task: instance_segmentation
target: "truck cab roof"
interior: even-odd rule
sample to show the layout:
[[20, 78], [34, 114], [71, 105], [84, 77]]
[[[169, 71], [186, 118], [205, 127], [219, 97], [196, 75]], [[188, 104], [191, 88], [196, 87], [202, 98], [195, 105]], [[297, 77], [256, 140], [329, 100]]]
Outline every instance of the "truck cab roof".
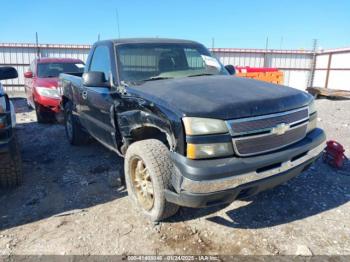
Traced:
[[81, 63], [83, 62], [79, 59], [69, 58], [51, 58], [47, 57], [45, 58], [41, 58], [37, 59], [37, 63]]
[[104, 40], [96, 42], [95, 45], [103, 44], [104, 43], [123, 44], [135, 44], [139, 43], [141, 44], [145, 44], [149, 43], [150, 44], [155, 43], [174, 44], [195, 44], [202, 45], [199, 43], [194, 41], [188, 40], [178, 39], [158, 38], [119, 38], [121, 39], [116, 39]]

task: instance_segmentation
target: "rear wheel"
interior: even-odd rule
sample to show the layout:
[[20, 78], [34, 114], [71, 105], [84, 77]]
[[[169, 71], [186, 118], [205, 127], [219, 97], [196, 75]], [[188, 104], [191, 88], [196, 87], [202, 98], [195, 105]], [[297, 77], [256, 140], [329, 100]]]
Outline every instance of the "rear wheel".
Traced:
[[149, 217], [153, 221], [160, 221], [173, 215], [178, 211], [179, 207], [172, 203], [168, 202], [165, 198], [164, 190], [170, 188], [171, 186], [170, 182], [173, 169], [173, 165], [170, 157], [168, 148], [163, 143], [158, 140], [150, 139], [133, 143], [127, 150], [125, 158], [125, 175], [128, 193], [131, 198], [140, 208], [145, 215]]
[[0, 187], [7, 188], [12, 188], [17, 186], [21, 184], [23, 179], [22, 170], [22, 165], [20, 152], [18, 142], [15, 134], [14, 139], [10, 147], [10, 152], [0, 156]]
[[66, 135], [69, 142], [73, 145], [80, 145], [84, 144], [88, 141], [89, 137], [87, 133], [83, 130], [76, 116], [73, 115], [72, 109], [73, 107], [71, 102], [67, 102], [65, 105], [64, 110], [64, 120]]

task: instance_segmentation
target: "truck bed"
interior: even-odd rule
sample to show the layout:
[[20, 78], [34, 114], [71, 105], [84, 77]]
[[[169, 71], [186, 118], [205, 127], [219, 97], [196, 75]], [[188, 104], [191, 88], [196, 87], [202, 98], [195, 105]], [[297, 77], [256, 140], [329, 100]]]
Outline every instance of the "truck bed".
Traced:
[[79, 84], [80, 86], [82, 79], [82, 73], [61, 73], [59, 76], [59, 81], [67, 82], [67, 81], [72, 83], [75, 84]]
[[[61, 73], [59, 76], [58, 85], [58, 89], [60, 93], [61, 96], [64, 95], [65, 89], [66, 89], [65, 87], [73, 87], [73, 89], [75, 89], [81, 86], [82, 80], [82, 74], [80, 73], [71, 73], [73, 74], [67, 73]], [[72, 89], [68, 88], [67, 90], [71, 90]]]

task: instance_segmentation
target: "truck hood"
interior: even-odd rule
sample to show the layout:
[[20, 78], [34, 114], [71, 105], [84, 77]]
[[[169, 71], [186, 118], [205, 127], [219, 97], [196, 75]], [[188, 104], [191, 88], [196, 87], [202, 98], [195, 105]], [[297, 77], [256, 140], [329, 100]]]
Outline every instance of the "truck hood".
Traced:
[[298, 108], [308, 105], [312, 99], [310, 95], [304, 92], [288, 87], [250, 79], [221, 75], [216, 76], [204, 76], [189, 78], [182, 78], [165, 80], [149, 81], [137, 86], [128, 87], [127, 91], [155, 103], [165, 107], [170, 110], [183, 116], [187, 116], [213, 118], [227, 120], [268, 114], [281, 112]]
[[55, 78], [37, 78], [36, 81], [36, 86], [51, 88], [53, 88], [51, 87], [57, 88], [58, 84], [58, 78], [54, 77]]

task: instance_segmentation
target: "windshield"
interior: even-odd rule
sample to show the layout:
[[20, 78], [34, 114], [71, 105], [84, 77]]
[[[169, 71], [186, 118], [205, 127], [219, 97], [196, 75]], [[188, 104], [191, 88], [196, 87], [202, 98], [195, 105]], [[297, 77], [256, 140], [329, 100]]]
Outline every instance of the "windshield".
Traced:
[[217, 59], [212, 57], [208, 50], [202, 46], [197, 44], [170, 44], [158, 43], [156, 44], [128, 44], [115, 46], [119, 60], [119, 72], [121, 80], [127, 82], [147, 81], [163, 79], [187, 77], [192, 77], [204, 75], [209, 75], [228, 74], [222, 65]]
[[38, 74], [37, 72], [38, 77], [43, 78], [58, 77], [60, 73], [83, 73], [84, 69], [84, 64], [82, 63], [61, 63], [54, 62], [56, 63], [39, 63], [38, 66]]

